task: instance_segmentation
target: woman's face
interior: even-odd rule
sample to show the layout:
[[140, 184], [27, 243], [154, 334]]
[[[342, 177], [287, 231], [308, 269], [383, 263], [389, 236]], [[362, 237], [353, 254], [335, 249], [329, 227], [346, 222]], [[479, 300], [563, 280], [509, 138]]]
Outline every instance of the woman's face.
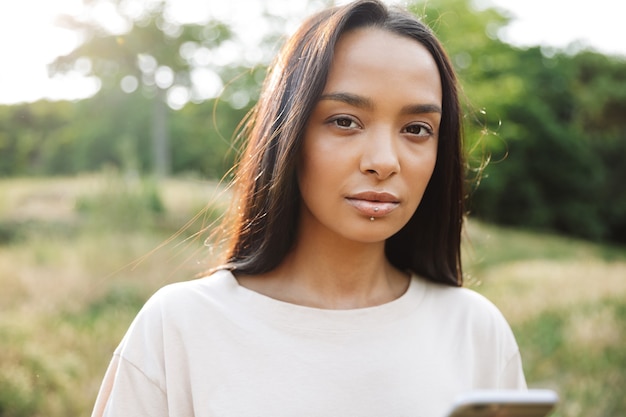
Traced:
[[380, 242], [395, 234], [408, 222], [419, 205], [435, 166], [442, 102], [441, 80], [435, 61], [427, 50], [418, 42], [377, 28], [361, 28], [342, 35], [337, 45], [326, 86], [307, 123], [298, 174], [299, 185], [303, 202], [300, 225], [301, 233], [329, 233], [331, 237], [363, 242]]

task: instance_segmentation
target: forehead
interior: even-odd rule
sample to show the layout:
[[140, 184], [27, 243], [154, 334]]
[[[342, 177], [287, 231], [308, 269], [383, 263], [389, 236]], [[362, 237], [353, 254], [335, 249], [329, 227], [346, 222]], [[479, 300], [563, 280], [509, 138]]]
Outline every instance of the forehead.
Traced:
[[368, 27], [355, 29], [343, 34], [336, 45], [325, 89], [325, 94], [332, 90], [373, 89], [380, 88], [406, 90], [415, 93], [420, 92], [421, 100], [427, 100], [441, 103], [442, 92], [440, 75], [436, 62], [428, 50], [419, 42], [409, 37], [396, 34], [381, 28]]

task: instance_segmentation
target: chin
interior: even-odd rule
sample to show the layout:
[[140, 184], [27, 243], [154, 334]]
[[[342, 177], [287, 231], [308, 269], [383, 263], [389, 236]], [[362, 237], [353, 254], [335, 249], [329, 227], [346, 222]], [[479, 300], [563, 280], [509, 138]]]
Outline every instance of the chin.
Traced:
[[381, 219], [377, 219], [371, 222], [371, 228], [367, 228], [367, 226], [360, 225], [351, 233], [345, 230], [341, 234], [344, 239], [362, 243], [379, 243], [384, 242], [389, 238], [396, 234], [401, 228], [395, 227], [384, 227], [381, 222], [378, 224], [374, 224]]

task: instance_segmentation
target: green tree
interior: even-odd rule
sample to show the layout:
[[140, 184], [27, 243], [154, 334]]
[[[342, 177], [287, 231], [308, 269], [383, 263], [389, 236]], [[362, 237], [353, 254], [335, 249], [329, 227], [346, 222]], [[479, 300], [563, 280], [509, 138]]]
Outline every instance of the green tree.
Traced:
[[572, 94], [574, 99], [572, 123], [584, 136], [590, 145], [592, 153], [600, 158], [601, 164], [598, 171], [603, 173], [603, 180], [598, 192], [598, 210], [606, 229], [608, 239], [626, 243], [626, 193], [624, 189], [624, 178], [626, 178], [626, 165], [623, 160], [626, 155], [626, 96], [626, 57], [612, 57], [589, 51], [584, 51], [571, 58], [574, 69], [571, 84]]
[[102, 80], [103, 95], [120, 87], [129, 92], [137, 89], [136, 94], [142, 94], [152, 100], [150, 130], [152, 141], [152, 169], [158, 177], [168, 175], [171, 169], [168, 119], [169, 111], [165, 103], [176, 106], [176, 95], [182, 96], [182, 101], [189, 99], [203, 99], [207, 97], [194, 97], [194, 71], [202, 69], [206, 72], [212, 72], [215, 78], [219, 80], [216, 69], [198, 64], [198, 55], [214, 49], [231, 36], [230, 29], [219, 21], [211, 21], [201, 24], [181, 24], [168, 19], [165, 0], [147, 3], [140, 13], [130, 13], [127, 1], [119, 0], [114, 1], [117, 13], [127, 28], [120, 33], [110, 31], [98, 20], [96, 11], [101, 4], [111, 2], [103, 0], [93, 0], [86, 3], [87, 10], [86, 19], [64, 16], [59, 23], [80, 33], [84, 42], [69, 54], [58, 58], [49, 66], [52, 72], [65, 72], [76, 70], [95, 75]]
[[8, 176], [13, 175], [22, 175], [45, 174], [52, 170], [58, 173], [66, 173], [71, 172], [70, 164], [66, 160], [69, 154], [68, 149], [72, 147], [71, 137], [66, 134], [69, 123], [76, 111], [76, 104], [68, 102], [55, 103], [44, 100], [34, 103], [9, 106], [0, 106], [0, 175]]

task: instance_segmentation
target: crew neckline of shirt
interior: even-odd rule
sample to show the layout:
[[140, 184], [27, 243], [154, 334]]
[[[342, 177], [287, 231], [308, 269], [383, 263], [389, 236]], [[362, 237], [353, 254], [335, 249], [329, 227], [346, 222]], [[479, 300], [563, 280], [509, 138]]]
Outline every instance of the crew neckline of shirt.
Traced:
[[275, 299], [240, 285], [230, 270], [223, 270], [215, 273], [223, 279], [235, 301], [249, 310], [253, 314], [278, 325], [319, 330], [344, 331], [358, 331], [363, 328], [371, 329], [376, 326], [390, 323], [405, 317], [418, 308], [425, 294], [427, 282], [412, 273], [408, 288], [401, 296], [388, 302], [375, 306], [351, 309], [326, 309], [300, 305]]

